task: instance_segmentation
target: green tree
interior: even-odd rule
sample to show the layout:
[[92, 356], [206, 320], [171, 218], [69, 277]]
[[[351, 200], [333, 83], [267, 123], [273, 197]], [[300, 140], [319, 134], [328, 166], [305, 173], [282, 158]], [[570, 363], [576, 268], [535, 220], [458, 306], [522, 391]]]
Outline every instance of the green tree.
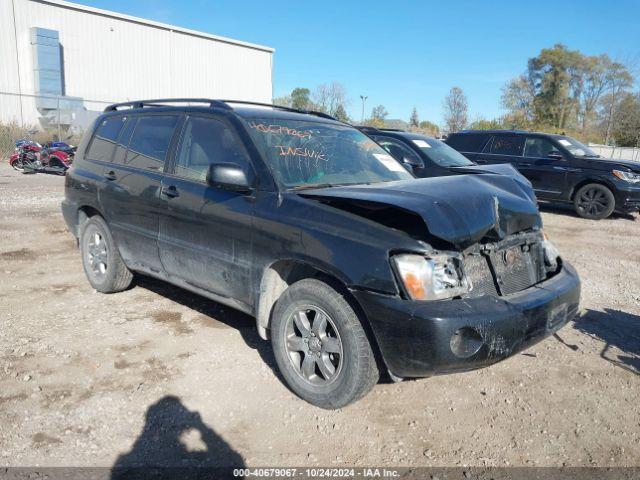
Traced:
[[469, 126], [470, 129], [477, 130], [488, 130], [501, 129], [505, 127], [500, 119], [493, 119], [489, 120], [481, 117], [473, 121]]
[[580, 52], [570, 50], [562, 44], [557, 44], [552, 48], [542, 50], [538, 56], [530, 59], [528, 63], [528, 77], [535, 89], [535, 94], [533, 104], [536, 119], [538, 123], [549, 125], [562, 129], [566, 127], [572, 119], [572, 115], [577, 116], [579, 98], [582, 85], [582, 76], [584, 57]]
[[298, 87], [293, 89], [290, 95], [291, 101], [291, 107], [296, 109], [305, 110], [311, 109], [310, 108], [311, 103], [310, 96], [311, 93], [309, 89], [305, 88]]
[[626, 93], [620, 100], [615, 110], [613, 126], [611, 133], [616, 145], [620, 146], [635, 147], [640, 146], [640, 93], [632, 94]]
[[346, 123], [350, 123], [351, 121], [343, 105], [338, 105], [334, 112], [333, 111], [333, 116], [338, 120]]

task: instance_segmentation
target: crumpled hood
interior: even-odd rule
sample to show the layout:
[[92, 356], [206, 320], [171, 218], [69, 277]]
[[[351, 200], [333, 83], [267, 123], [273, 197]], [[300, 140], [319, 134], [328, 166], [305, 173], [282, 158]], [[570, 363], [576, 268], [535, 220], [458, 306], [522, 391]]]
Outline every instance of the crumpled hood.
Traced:
[[455, 245], [464, 247], [477, 242], [485, 237], [498, 241], [508, 235], [535, 227], [541, 227], [541, 220], [537, 207], [534, 193], [530, 186], [511, 176], [495, 174], [471, 174], [419, 179], [394, 182], [306, 190], [299, 194], [307, 198], [350, 200], [390, 205], [420, 215], [426, 224], [430, 234]]

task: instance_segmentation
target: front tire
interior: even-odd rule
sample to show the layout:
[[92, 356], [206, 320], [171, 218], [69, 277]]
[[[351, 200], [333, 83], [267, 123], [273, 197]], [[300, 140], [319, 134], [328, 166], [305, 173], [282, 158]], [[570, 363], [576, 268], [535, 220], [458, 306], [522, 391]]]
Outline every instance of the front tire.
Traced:
[[582, 186], [576, 193], [574, 199], [574, 207], [576, 212], [580, 217], [588, 219], [597, 220], [605, 219], [611, 215], [615, 208], [615, 198], [610, 189], [603, 185], [595, 183]]
[[375, 357], [358, 315], [344, 297], [326, 283], [316, 279], [304, 279], [293, 284], [285, 291], [276, 304], [273, 313], [271, 331], [272, 344], [279, 369], [291, 390], [306, 401], [321, 408], [330, 409], [340, 408], [358, 400], [371, 390], [379, 378]]
[[15, 171], [24, 172], [24, 167], [22, 159], [19, 158], [10, 163], [12, 167]]
[[104, 293], [113, 293], [123, 291], [131, 285], [133, 278], [132, 274], [125, 265], [120, 255], [106, 222], [98, 215], [89, 218], [83, 225], [80, 234], [80, 246], [84, 270], [91, 286], [98, 291]]

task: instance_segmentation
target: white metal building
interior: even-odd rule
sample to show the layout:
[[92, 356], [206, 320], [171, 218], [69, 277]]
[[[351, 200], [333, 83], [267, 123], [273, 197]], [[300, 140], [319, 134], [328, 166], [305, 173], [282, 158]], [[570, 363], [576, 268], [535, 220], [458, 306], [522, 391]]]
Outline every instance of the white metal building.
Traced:
[[109, 103], [138, 99], [180, 97], [226, 98], [270, 102], [272, 98], [273, 48], [252, 44], [59, 0], [0, 0], [0, 122], [45, 127], [60, 120], [63, 124], [83, 126]]

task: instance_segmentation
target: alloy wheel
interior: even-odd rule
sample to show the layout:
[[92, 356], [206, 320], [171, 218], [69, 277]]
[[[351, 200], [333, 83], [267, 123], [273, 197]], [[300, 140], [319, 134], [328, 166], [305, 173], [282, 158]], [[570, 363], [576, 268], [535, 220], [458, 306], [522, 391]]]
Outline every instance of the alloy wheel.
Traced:
[[318, 307], [314, 306], [305, 306], [297, 309], [288, 319], [285, 331], [285, 344], [290, 362], [297, 374], [305, 381], [315, 386], [326, 385], [334, 381], [338, 376], [341, 370], [343, 361], [343, 349], [342, 342], [335, 323], [327, 313]]
[[87, 247], [87, 253], [89, 264], [94, 274], [99, 277], [103, 277], [106, 273], [108, 264], [108, 255], [107, 246], [104, 238], [100, 232], [94, 231], [89, 237]]
[[578, 199], [578, 208], [587, 215], [594, 217], [600, 215], [610, 207], [609, 200], [603, 191], [597, 188], [590, 188], [581, 193]]

